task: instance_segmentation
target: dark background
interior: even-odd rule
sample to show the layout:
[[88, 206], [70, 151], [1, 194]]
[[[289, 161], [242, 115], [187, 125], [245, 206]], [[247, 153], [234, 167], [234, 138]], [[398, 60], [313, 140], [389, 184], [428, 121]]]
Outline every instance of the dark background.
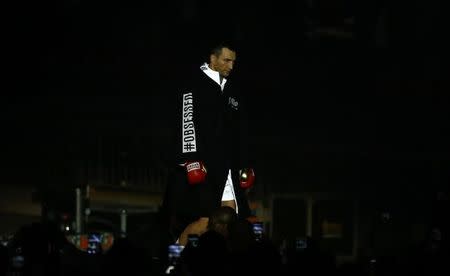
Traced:
[[238, 61], [235, 74], [243, 79], [250, 112], [253, 154], [260, 177], [277, 192], [370, 190], [382, 193], [405, 192], [421, 193], [448, 189], [449, 171], [449, 139], [447, 79], [443, 72], [443, 60], [445, 56], [443, 17], [440, 1], [302, 1], [285, 3], [281, 1], [230, 1], [217, 3], [210, 1], [63, 1], [16, 2], [7, 4], [4, 38], [5, 79], [2, 85], [1, 117], [2, 175], [5, 183], [43, 185], [54, 171], [63, 171], [79, 160], [90, 159], [97, 153], [99, 137], [112, 137], [150, 164], [163, 163], [168, 146], [174, 78], [192, 65], [201, 65], [207, 43], [222, 37], [236, 40], [238, 47]]

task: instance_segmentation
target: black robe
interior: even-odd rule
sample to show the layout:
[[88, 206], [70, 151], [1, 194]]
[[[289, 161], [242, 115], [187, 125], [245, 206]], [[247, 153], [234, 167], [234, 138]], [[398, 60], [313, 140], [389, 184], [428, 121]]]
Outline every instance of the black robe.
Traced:
[[[219, 85], [197, 67], [193, 75], [188, 76], [176, 93], [175, 102], [173, 111], [174, 125], [173, 144], [170, 162], [170, 175], [163, 203], [163, 210], [169, 215], [185, 221], [181, 227], [199, 217], [208, 217], [210, 213], [221, 205], [221, 200], [229, 170], [231, 169], [234, 189], [238, 207], [238, 213], [240, 217], [248, 217], [250, 213], [245, 191], [239, 185], [239, 169], [253, 167], [248, 158], [248, 121], [244, 100], [241, 95], [238, 84], [231, 79], [227, 79], [223, 92]], [[187, 161], [203, 161], [207, 170], [206, 182], [194, 186], [187, 184], [186, 169], [180, 165]]]

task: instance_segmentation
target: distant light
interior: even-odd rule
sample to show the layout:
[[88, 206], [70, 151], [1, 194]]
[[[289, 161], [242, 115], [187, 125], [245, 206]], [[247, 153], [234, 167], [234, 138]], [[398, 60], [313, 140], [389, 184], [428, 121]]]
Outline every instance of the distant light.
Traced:
[[65, 229], [66, 231], [70, 231], [70, 227], [68, 226], [66, 226]]

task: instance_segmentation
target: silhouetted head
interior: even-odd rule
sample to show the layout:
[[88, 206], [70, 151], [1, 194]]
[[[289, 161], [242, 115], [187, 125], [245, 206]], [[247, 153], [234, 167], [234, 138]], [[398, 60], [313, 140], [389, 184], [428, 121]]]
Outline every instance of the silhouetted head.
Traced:
[[225, 237], [227, 237], [229, 233], [229, 227], [235, 223], [237, 219], [237, 215], [234, 209], [230, 207], [226, 206], [221, 206], [221, 207], [214, 211], [209, 218], [208, 226], [208, 230], [212, 230], [217, 232], [221, 234]]

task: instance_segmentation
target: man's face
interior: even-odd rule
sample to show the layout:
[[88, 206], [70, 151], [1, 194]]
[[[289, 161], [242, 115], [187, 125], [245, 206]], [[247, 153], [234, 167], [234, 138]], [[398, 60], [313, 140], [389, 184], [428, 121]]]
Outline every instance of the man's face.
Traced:
[[228, 77], [232, 70], [236, 59], [236, 53], [233, 51], [227, 48], [222, 48], [221, 54], [217, 56], [213, 54], [210, 57], [210, 68], [215, 71], [219, 72], [220, 76], [224, 77]]

